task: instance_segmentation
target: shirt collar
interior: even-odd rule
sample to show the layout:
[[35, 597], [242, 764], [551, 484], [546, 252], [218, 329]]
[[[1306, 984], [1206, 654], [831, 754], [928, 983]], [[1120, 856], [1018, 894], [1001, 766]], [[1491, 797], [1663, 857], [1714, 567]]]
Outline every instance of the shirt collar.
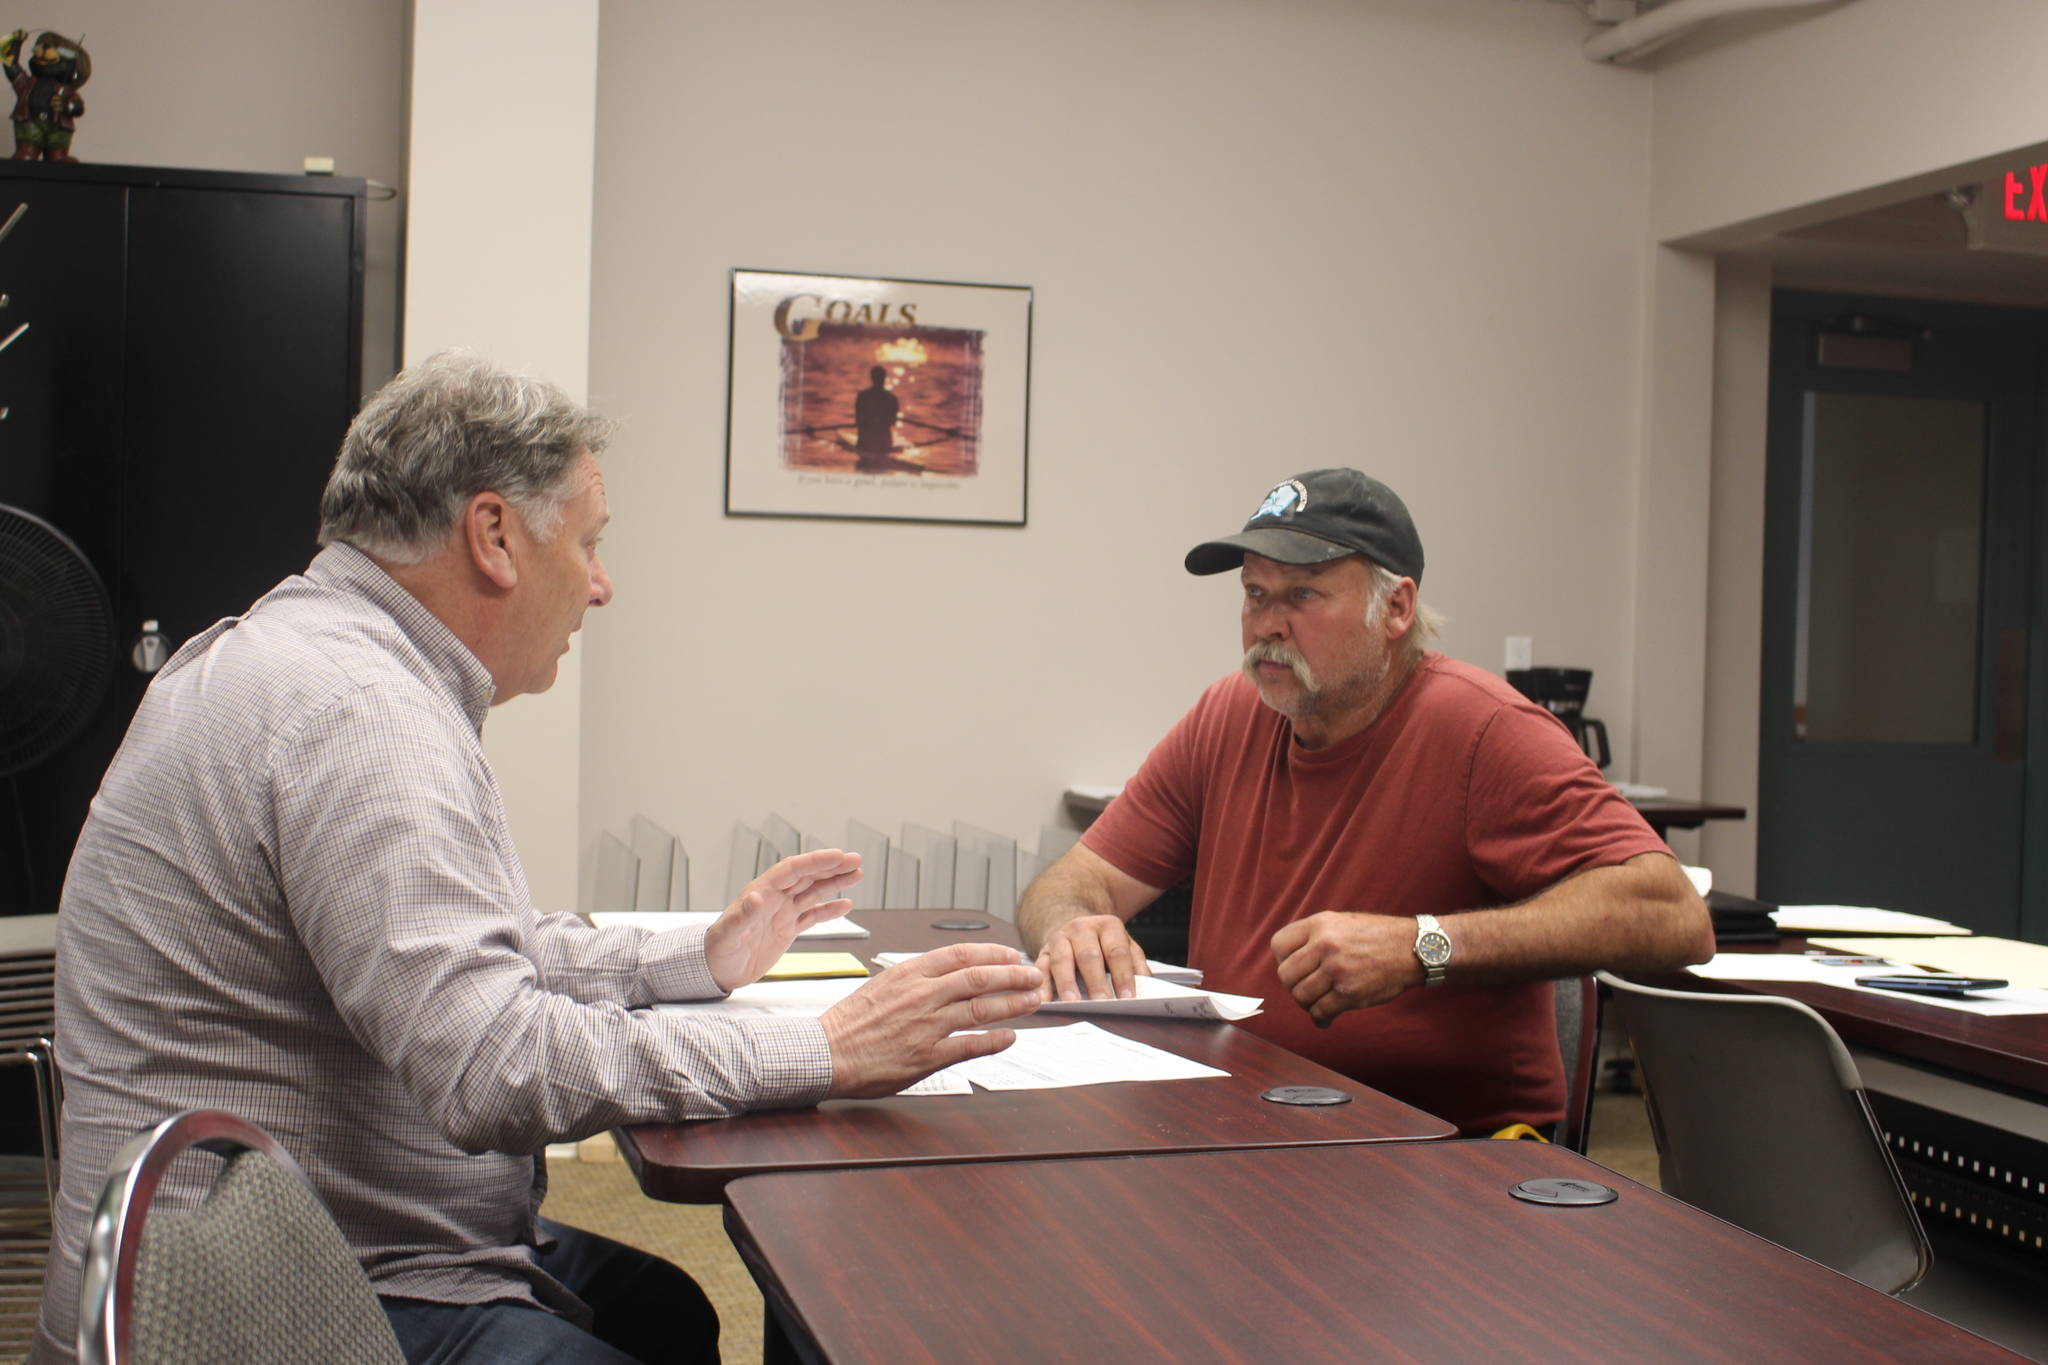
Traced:
[[356, 594], [387, 612], [428, 666], [436, 680], [480, 732], [497, 690], [488, 669], [450, 628], [368, 556], [350, 545], [335, 542], [322, 550], [309, 565], [305, 577], [321, 586]]

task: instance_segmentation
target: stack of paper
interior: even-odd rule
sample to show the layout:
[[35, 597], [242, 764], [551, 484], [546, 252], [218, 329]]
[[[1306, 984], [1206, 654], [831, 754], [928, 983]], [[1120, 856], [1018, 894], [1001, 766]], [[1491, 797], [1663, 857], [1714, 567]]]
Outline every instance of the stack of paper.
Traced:
[[[1983, 1015], [2048, 1014], [2048, 991], [2004, 971], [1961, 969], [1963, 974], [2008, 979], [2014, 984], [1961, 997], [1910, 994], [1859, 985], [1857, 977], [1877, 975], [1941, 975], [1912, 965], [1913, 957], [1901, 960], [1897, 949], [1924, 950], [1932, 941], [1924, 939], [1898, 940], [1854, 939], [1835, 945], [1866, 960], [1836, 965], [1823, 957], [1764, 953], [1720, 953], [1706, 963], [1688, 968], [1693, 974], [1713, 979], [1776, 982], [1809, 982], [1867, 994]], [[1973, 939], [1940, 941], [1943, 948], [1986, 941]], [[1882, 954], [1871, 951], [1878, 944], [1893, 950]], [[1925, 961], [1925, 951], [1915, 951], [1913, 956]]]
[[844, 952], [786, 952], [762, 976], [761, 981], [781, 981], [818, 978], [866, 977], [870, 974], [867, 967], [853, 954]]
[[967, 1081], [991, 1091], [1042, 1089], [1127, 1081], [1146, 1081], [1228, 1076], [1226, 1072], [1123, 1037], [1084, 1022], [1060, 1027], [1017, 1030], [1015, 1043], [1003, 1052], [959, 1063], [902, 1092], [906, 1094], [971, 1094]]
[[[1151, 976], [1139, 975], [1134, 980], [1137, 994], [1132, 998], [1071, 1001], [1050, 1001], [1040, 1006], [1040, 1013], [1071, 1013], [1144, 1018], [1177, 1018], [1214, 1021], [1234, 1021], [1262, 1013], [1263, 1002], [1258, 998], [1203, 990], [1155, 973]], [[886, 967], [909, 961], [921, 954], [894, 952], [877, 954], [873, 960]], [[1171, 971], [1167, 964], [1151, 964]]]
[[739, 988], [723, 999], [716, 999], [655, 1005], [655, 1010], [691, 1013], [756, 1016], [817, 1017], [864, 984], [866, 979], [855, 977], [834, 977], [758, 982]]
[[1960, 975], [2009, 980], [2014, 987], [2048, 988], [2048, 947], [1990, 936], [1974, 936], [1962, 938], [1928, 938], [1811, 940], [1817, 946], [1875, 955]]
[[[1151, 975], [1160, 980], [1188, 986], [1199, 986], [1204, 978], [1201, 970], [1187, 966], [1146, 959], [1146, 966]], [[886, 967], [900, 964], [921, 955], [917, 952], [881, 952], [874, 956], [874, 961]]]
[[[663, 931], [692, 926], [707, 926], [718, 918], [718, 912], [616, 911], [593, 912], [588, 918], [596, 927], [635, 926], [655, 931]], [[870, 931], [845, 916], [817, 923], [797, 934], [799, 939], [843, 938], [862, 939], [870, 937]]]
[[1771, 918], [1782, 931], [1801, 934], [1832, 933], [1945, 936], [1967, 936], [1971, 931], [1945, 921], [1908, 913], [1874, 908], [1831, 905], [1786, 905], [1771, 913]]

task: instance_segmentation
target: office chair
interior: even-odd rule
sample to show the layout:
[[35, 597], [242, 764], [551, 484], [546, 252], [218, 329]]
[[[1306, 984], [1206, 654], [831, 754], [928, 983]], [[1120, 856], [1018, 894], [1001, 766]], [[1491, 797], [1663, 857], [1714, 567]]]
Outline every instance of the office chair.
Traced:
[[[295, 1161], [264, 1131], [221, 1110], [196, 1110], [178, 1114], [132, 1140], [115, 1158], [90, 1224], [82, 1260], [77, 1350], [82, 1365], [201, 1365], [206, 1362], [351, 1362], [404, 1365], [395, 1336], [358, 1262]], [[202, 1203], [192, 1208], [151, 1207], [158, 1185], [174, 1160], [195, 1147], [223, 1157], [224, 1163]]]
[[1559, 1045], [1566, 1079], [1565, 1113], [1556, 1130], [1554, 1142], [1579, 1154], [1586, 1153], [1596, 1075], [1599, 1032], [1599, 988], [1591, 976], [1560, 978], [1552, 983]]
[[1826, 1020], [1802, 1003], [1778, 997], [1681, 992], [1642, 986], [1600, 972], [1628, 1031], [1644, 1084], [1664, 1192], [1888, 1293], [1899, 1294], [1917, 1284], [1932, 1264], [1929, 1243], [1864, 1093], [1855, 1063]]

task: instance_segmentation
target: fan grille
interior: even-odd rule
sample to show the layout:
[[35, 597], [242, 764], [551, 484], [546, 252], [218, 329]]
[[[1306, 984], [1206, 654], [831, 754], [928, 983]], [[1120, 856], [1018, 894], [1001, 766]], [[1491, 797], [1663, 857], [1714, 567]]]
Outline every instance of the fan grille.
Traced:
[[65, 535], [32, 514], [0, 504], [0, 777], [22, 771], [62, 748], [94, 712], [114, 668], [111, 612], [105, 590], [88, 560]]

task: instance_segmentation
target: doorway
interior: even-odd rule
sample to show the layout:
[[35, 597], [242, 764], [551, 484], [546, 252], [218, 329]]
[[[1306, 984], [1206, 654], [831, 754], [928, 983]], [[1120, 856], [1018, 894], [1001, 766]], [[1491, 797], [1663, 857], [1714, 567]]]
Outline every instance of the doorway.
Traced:
[[2048, 916], [2033, 905], [2048, 894], [2048, 829], [2040, 785], [2048, 764], [2047, 724], [2029, 728], [2030, 713], [2048, 718], [2048, 660], [2038, 657], [2048, 603], [2036, 539], [2042, 463], [2042, 360], [2048, 352], [2048, 312], [1888, 298], [1782, 291], [1774, 293], [1767, 459], [1764, 628], [1759, 745], [1758, 894], [1775, 903], [1839, 902], [1911, 910], [2005, 937], [2048, 937]]

